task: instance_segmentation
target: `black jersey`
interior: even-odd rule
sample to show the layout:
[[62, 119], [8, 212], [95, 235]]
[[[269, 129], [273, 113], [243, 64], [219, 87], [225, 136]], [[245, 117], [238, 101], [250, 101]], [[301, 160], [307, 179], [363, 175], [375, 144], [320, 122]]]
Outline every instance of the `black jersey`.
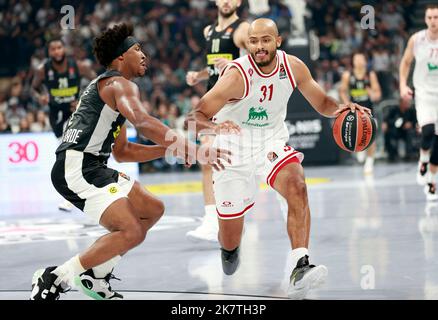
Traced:
[[369, 73], [366, 73], [363, 79], [359, 79], [353, 74], [355, 73], [351, 71], [349, 81], [349, 90], [350, 100], [353, 102], [369, 108], [372, 107], [372, 103], [366, 88], [371, 86], [370, 83]]
[[219, 76], [219, 71], [215, 67], [213, 62], [215, 58], [224, 58], [230, 60], [230, 61], [236, 59], [240, 56], [240, 49], [234, 44], [233, 37], [235, 31], [243, 20], [238, 19], [223, 30], [219, 32], [215, 30], [217, 26], [217, 22], [211, 26], [206, 38], [207, 42], [207, 66], [209, 74], [209, 78], [207, 87], [207, 91], [211, 89], [217, 81]]
[[109, 70], [100, 75], [90, 83], [81, 95], [76, 110], [71, 116], [63, 135], [61, 144], [56, 151], [57, 154], [68, 149], [79, 151], [101, 157], [106, 160], [110, 155], [112, 145], [126, 119], [117, 111], [108, 106], [100, 97], [98, 87], [98, 81], [102, 79], [122, 75], [117, 71], [113, 70]]
[[51, 58], [45, 62], [44, 67], [45, 76], [44, 83], [49, 92], [49, 106], [58, 109], [67, 108], [65, 109], [70, 109], [70, 103], [78, 99], [80, 87], [80, 73], [76, 62], [73, 58], [69, 57], [67, 58], [67, 70], [60, 74], [53, 66], [53, 62]]

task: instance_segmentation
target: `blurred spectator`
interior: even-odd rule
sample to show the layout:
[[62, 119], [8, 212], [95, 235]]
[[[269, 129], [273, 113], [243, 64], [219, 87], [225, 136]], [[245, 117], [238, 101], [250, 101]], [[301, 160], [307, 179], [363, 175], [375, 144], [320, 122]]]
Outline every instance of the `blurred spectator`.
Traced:
[[0, 133], [10, 133], [11, 131], [10, 125], [7, 123], [6, 118], [4, 113], [0, 111]]
[[19, 132], [22, 133], [26, 133], [30, 132], [30, 123], [27, 117], [24, 117], [20, 119], [19, 126]]
[[400, 99], [399, 106], [390, 106], [382, 124], [382, 130], [384, 134], [386, 152], [388, 153], [388, 161], [395, 161], [399, 156], [399, 142], [402, 141], [404, 145], [404, 159], [416, 159], [418, 156], [418, 149], [415, 145], [415, 140], [418, 135], [416, 129], [416, 113], [414, 108], [412, 108], [406, 100]]
[[36, 112], [36, 120], [31, 123], [30, 127], [30, 131], [33, 132], [46, 132], [51, 131], [51, 128], [49, 124], [48, 118], [44, 111], [40, 110]]
[[8, 108], [5, 115], [7, 123], [11, 126], [11, 130], [14, 134], [15, 133], [19, 132], [20, 128], [20, 120], [26, 116], [26, 114], [25, 110], [22, 105], [19, 104], [19, 101], [17, 97], [11, 97], [8, 102]]

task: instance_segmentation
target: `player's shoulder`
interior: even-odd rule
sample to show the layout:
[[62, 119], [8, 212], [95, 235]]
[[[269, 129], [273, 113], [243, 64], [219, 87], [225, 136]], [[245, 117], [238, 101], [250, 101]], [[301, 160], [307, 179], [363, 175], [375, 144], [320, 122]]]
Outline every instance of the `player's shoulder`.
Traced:
[[428, 39], [427, 38], [426, 35], [426, 29], [422, 29], [414, 33], [410, 36], [409, 41], [415, 42]]
[[207, 24], [206, 28], [205, 26], [203, 31], [204, 37], [204, 38], [208, 38], [207, 37], [211, 30], [212, 26], [210, 23], [208, 26]]

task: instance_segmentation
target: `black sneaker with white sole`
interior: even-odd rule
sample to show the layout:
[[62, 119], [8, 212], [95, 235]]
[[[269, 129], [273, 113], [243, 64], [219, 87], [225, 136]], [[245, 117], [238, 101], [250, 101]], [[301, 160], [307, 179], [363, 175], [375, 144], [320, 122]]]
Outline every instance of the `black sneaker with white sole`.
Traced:
[[221, 249], [221, 255], [223, 271], [226, 275], [230, 275], [234, 274], [238, 267], [240, 263], [239, 252], [239, 247], [237, 247], [237, 248], [231, 251], [226, 250], [222, 248]]
[[52, 272], [58, 267], [53, 266], [45, 269], [40, 269], [35, 272], [33, 276], [32, 283], [32, 288], [31, 293], [30, 300], [58, 300], [60, 296], [60, 293], [65, 293], [70, 290], [69, 286], [65, 283], [59, 280], [57, 275]]
[[118, 300], [123, 299], [123, 295], [120, 294], [112, 289], [109, 282], [113, 279], [120, 280], [111, 273], [107, 274], [104, 278], [97, 278], [94, 274], [93, 270], [90, 269], [80, 275], [75, 277], [75, 284], [78, 289], [86, 295], [96, 300]]
[[328, 272], [327, 268], [323, 265], [319, 265], [317, 266], [309, 264], [308, 256], [306, 255], [298, 260], [297, 264], [292, 273], [290, 277], [290, 282], [289, 286], [288, 293], [289, 298], [299, 300], [304, 299], [310, 289], [314, 289], [318, 287], [323, 284], [327, 276]]

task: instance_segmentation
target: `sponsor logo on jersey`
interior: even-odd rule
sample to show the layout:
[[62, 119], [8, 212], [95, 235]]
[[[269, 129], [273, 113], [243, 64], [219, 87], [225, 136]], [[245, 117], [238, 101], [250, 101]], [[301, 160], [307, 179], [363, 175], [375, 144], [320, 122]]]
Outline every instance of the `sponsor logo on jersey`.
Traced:
[[434, 71], [438, 70], [438, 65], [436, 64], [429, 63], [427, 64], [428, 66], [428, 70], [430, 71]]
[[270, 162], [274, 162], [278, 157], [278, 155], [274, 152], [269, 152], [267, 155], [267, 157]]
[[279, 74], [279, 78], [280, 80], [283, 79], [287, 78], [286, 72], [284, 66], [282, 62], [280, 65]]
[[251, 68], [248, 69], [248, 73], [251, 77], [252, 76], [254, 72], [255, 71]]
[[221, 207], [232, 207], [235, 206], [231, 203], [233, 202], [227, 201], [223, 201], [221, 205]]
[[117, 187], [113, 186], [109, 188], [109, 192], [112, 194], [114, 194], [118, 192], [118, 191]]
[[268, 119], [267, 109], [263, 108], [264, 107], [259, 107], [256, 109], [255, 107], [251, 107], [248, 114], [248, 118], [246, 122], [242, 122], [242, 124], [251, 125], [249, 126], [263, 127], [268, 125], [268, 123], [260, 123], [258, 122], [254, 123], [253, 121], [269, 120]]

